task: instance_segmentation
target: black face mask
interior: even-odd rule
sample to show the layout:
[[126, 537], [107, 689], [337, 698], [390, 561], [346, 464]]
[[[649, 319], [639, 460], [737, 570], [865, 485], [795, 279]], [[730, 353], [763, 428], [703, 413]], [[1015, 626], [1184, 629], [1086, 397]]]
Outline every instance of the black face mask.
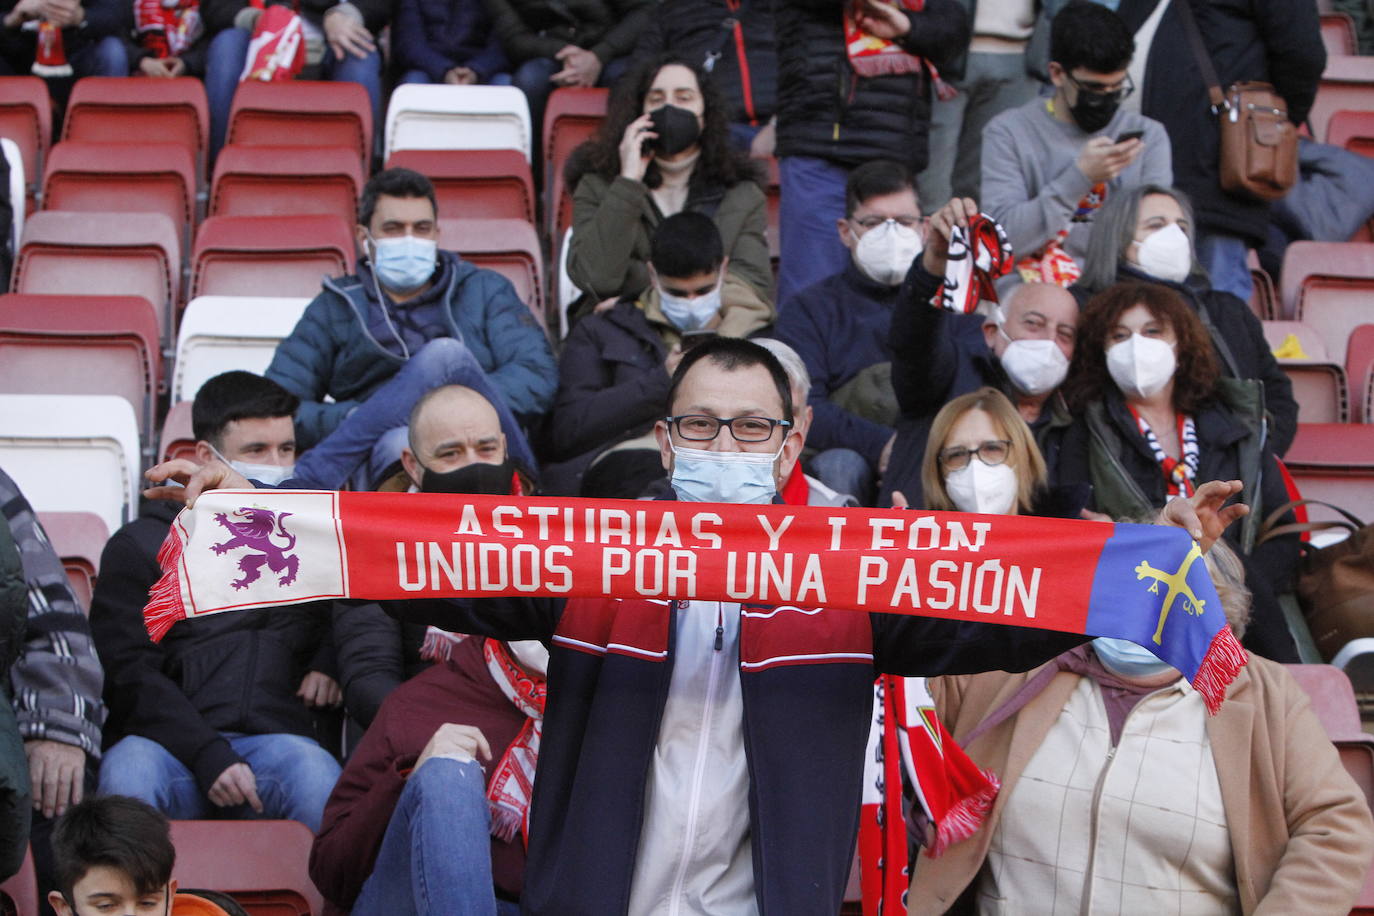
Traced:
[[1095, 133], [1105, 127], [1112, 120], [1120, 105], [1120, 99], [1113, 94], [1092, 92], [1079, 88], [1077, 102], [1069, 108], [1071, 116], [1076, 124], [1087, 133]]
[[420, 487], [420, 492], [429, 493], [507, 495], [511, 493], [513, 475], [516, 469], [514, 463], [509, 459], [501, 464], [474, 463], [448, 472], [438, 472], [422, 465], [423, 471]]
[[670, 156], [680, 153], [694, 145], [700, 137], [701, 129], [696, 115], [686, 109], [670, 104], [666, 104], [650, 112], [652, 129], [658, 136], [652, 141], [654, 148], [659, 155]]

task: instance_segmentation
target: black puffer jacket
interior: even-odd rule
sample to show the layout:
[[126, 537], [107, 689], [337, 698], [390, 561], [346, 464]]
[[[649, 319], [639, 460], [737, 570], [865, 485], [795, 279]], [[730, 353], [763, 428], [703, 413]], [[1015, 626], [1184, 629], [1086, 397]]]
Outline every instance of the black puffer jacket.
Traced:
[[[865, 78], [858, 77], [846, 55], [841, 14], [846, 4], [837, 0], [780, 0], [776, 12], [779, 55], [778, 155], [817, 157], [848, 167], [879, 157], [900, 160], [918, 172], [926, 166], [928, 125], [932, 103], [930, 82], [923, 73]], [[941, 68], [963, 54], [971, 37], [968, 13], [954, 0], [926, 0], [923, 12], [906, 12], [913, 26], [900, 41], [903, 48]]]
[[516, 65], [532, 59], [553, 58], [564, 46], [571, 45], [594, 52], [603, 64], [630, 53], [640, 32], [648, 22], [652, 12], [653, 0], [483, 0], [506, 55]]
[[[635, 60], [650, 59], [669, 51], [696, 65], [708, 68], [712, 79], [728, 101], [730, 122], [764, 124], [775, 114], [778, 64], [775, 35], [774, 10], [775, 0], [739, 0], [736, 10], [728, 0], [662, 0], [649, 24], [640, 35], [635, 51]], [[743, 64], [734, 28], [736, 21], [741, 27]]]
[[143, 611], [150, 588], [162, 575], [155, 557], [179, 507], [169, 502], [151, 502], [140, 517], [113, 534], [102, 555], [100, 576], [92, 599], [90, 622], [100, 659], [106, 671], [105, 698], [111, 714], [103, 735], [107, 747], [130, 733], [158, 742], [194, 773], [201, 791], [206, 791], [225, 768], [241, 760], [221, 733], [314, 735], [310, 712], [294, 693], [309, 670], [335, 676], [332, 645], [328, 639], [328, 603], [244, 611], [177, 622], [160, 643], [152, 643], [144, 626]]
[[[1141, 94], [1141, 113], [1162, 123], [1170, 136], [1175, 184], [1190, 196], [1203, 231], [1240, 236], [1258, 244], [1265, 238], [1269, 219], [1269, 204], [1223, 192], [1219, 184], [1219, 130], [1216, 117], [1211, 114], [1208, 93], [1178, 7], [1188, 1], [1223, 89], [1237, 81], [1268, 81], [1287, 102], [1289, 119], [1298, 124], [1307, 119], [1326, 60], [1315, 4], [1296, 0], [1175, 0], [1163, 16], [1149, 50]], [[1133, 32], [1142, 25], [1161, 0], [1122, 0], [1118, 12]]]

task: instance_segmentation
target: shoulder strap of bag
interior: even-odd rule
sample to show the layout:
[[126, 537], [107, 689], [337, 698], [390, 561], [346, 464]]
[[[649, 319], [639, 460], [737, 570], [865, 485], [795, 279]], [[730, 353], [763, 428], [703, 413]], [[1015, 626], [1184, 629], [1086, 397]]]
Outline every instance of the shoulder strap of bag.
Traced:
[[[1336, 529], [1343, 529], [1353, 533], [1365, 527], [1364, 522], [1354, 515], [1341, 507], [1317, 499], [1300, 499], [1287, 502], [1275, 509], [1266, 516], [1261, 526], [1262, 532], [1257, 543], [1261, 543], [1287, 534], [1312, 532]], [[1300, 523], [1276, 524], [1282, 516], [1292, 510], [1305, 505], [1322, 506], [1338, 513], [1344, 520], [1336, 520]]]
[[1228, 108], [1220, 82], [1193, 15], [1189, 0], [1176, 0], [1174, 5], [1179, 11], [1192, 51], [1207, 85], [1213, 113], [1217, 113]]

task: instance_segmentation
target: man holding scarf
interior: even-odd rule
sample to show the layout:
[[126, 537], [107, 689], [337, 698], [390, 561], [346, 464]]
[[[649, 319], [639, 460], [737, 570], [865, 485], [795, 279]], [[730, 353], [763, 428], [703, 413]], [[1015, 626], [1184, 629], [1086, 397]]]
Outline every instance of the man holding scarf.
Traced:
[[[1027, 669], [1086, 639], [1081, 635], [906, 615], [692, 600], [534, 598], [517, 594], [508, 597], [395, 601], [389, 610], [448, 630], [551, 644], [548, 683], [552, 701], [544, 718], [522, 907], [526, 914], [658, 913], [662, 912], [832, 914], [840, 905], [852, 860], [874, 677], [880, 672], [908, 675]], [[676, 496], [684, 502], [768, 504], [792, 469], [804, 443], [795, 430], [789, 380], [773, 355], [752, 342], [718, 337], [686, 353], [674, 376], [665, 413], [654, 430]], [[1221, 508], [1239, 484], [1205, 486], [1193, 502], [1172, 502], [1166, 514], [1207, 546], [1244, 507]], [[205, 489], [247, 483], [221, 468], [192, 479], [184, 495], [192, 502]], [[147, 476], [160, 481], [167, 469], [155, 467]]]

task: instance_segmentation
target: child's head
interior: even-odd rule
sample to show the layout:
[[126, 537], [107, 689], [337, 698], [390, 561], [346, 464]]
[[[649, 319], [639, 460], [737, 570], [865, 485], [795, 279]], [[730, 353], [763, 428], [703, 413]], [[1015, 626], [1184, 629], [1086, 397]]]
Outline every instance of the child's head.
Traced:
[[48, 897], [58, 916], [85, 916], [89, 914], [168, 914], [176, 886], [171, 877], [175, 856], [166, 817], [142, 801], [122, 796], [108, 796], [88, 799], [70, 808], [56, 823], [51, 836], [56, 888]]

